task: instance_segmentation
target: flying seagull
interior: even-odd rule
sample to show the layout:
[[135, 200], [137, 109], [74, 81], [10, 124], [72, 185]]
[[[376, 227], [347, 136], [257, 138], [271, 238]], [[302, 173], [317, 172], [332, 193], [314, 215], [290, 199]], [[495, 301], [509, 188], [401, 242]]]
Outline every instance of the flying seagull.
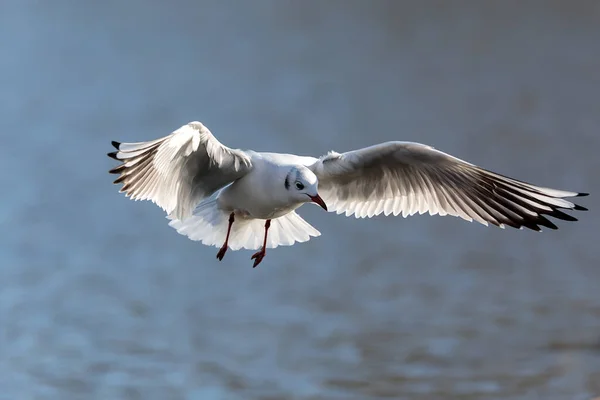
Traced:
[[382, 213], [406, 216], [425, 213], [456, 216], [468, 221], [540, 231], [540, 226], [558, 229], [545, 215], [567, 221], [578, 220], [560, 210], [587, 210], [565, 198], [583, 196], [588, 194], [540, 187], [489, 171], [423, 144], [411, 142], [392, 141], [340, 154], [332, 151], [318, 158], [304, 156], [233, 149], [221, 144], [202, 123], [195, 121], [181, 127], [165, 137], [147, 142], [127, 143], [111, 142], [118, 151], [107, 154], [122, 163], [109, 172], [120, 176], [113, 183], [123, 185], [120, 190], [133, 200], [150, 200], [166, 211], [172, 227], [179, 233], [204, 244], [219, 247], [217, 258], [222, 260], [228, 248], [259, 250], [252, 255], [254, 268], [262, 261], [268, 248], [308, 241], [321, 234], [294, 211], [305, 203], [314, 203], [326, 210], [358, 218], [371, 217]]

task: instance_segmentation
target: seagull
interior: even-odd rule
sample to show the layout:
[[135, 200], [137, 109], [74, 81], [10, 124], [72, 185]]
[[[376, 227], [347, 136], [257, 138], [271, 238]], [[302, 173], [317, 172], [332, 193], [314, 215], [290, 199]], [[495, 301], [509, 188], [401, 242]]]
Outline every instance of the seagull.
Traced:
[[167, 212], [169, 223], [177, 232], [203, 244], [220, 248], [216, 256], [221, 262], [227, 250], [259, 250], [251, 256], [255, 268], [265, 257], [266, 249], [305, 242], [321, 234], [294, 211], [306, 203], [316, 204], [327, 211], [365, 219], [381, 214], [407, 217], [415, 214], [448, 215], [483, 224], [541, 231], [540, 226], [552, 229], [558, 229], [545, 215], [570, 222], [578, 220], [561, 210], [588, 210], [564, 198], [583, 196], [587, 194], [536, 186], [479, 167], [424, 144], [402, 141], [391, 141], [344, 153], [331, 151], [319, 158], [230, 148], [219, 142], [202, 122], [194, 121], [182, 126], [167, 136], [151, 141], [132, 143], [111, 142], [117, 150], [107, 155], [121, 163], [108, 172], [119, 175], [114, 184], [123, 184], [119, 191], [134, 200], [150, 200]]

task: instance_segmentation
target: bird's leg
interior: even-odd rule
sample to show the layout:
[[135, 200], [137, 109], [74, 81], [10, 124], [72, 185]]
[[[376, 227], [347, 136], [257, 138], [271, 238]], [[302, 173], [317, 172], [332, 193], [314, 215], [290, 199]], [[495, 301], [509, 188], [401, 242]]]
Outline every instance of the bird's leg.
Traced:
[[227, 250], [228, 246], [228, 242], [233, 222], [234, 222], [234, 212], [231, 212], [230, 216], [229, 217], [229, 223], [225, 241], [223, 245], [220, 249], [216, 256], [219, 260], [220, 262], [223, 258]]
[[255, 259], [253, 266], [254, 269], [261, 262], [264, 257], [266, 253], [266, 250], [267, 236], [271, 221], [271, 219], [267, 219], [265, 225], [265, 232], [262, 249], [252, 255], [251, 259]]

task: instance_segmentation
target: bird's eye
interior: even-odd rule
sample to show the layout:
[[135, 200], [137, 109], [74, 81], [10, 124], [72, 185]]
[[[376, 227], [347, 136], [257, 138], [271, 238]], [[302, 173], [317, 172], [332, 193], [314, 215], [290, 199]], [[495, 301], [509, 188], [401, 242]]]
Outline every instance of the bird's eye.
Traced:
[[296, 182], [295, 185], [298, 190], [303, 190], [304, 188], [304, 187], [303, 183], [299, 182]]

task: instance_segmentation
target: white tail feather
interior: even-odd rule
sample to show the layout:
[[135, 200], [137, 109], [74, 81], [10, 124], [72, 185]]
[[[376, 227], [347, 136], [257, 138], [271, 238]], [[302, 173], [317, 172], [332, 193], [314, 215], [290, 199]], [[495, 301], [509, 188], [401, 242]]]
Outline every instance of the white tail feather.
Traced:
[[[229, 219], [229, 213], [217, 208], [216, 195], [200, 204], [194, 211], [193, 215], [182, 221], [174, 219], [168, 224], [177, 230], [177, 232], [195, 241], [200, 241], [205, 245], [221, 247], [225, 240], [227, 232]], [[298, 242], [306, 242], [312, 237], [320, 237], [320, 232], [313, 227], [293, 211], [288, 214], [272, 220], [267, 237], [267, 248], [274, 248], [280, 246], [288, 246]], [[240, 216], [236, 216], [232, 227], [228, 244], [231, 250], [238, 250], [242, 248], [253, 250], [261, 248], [263, 241], [265, 220], [244, 218]]]

